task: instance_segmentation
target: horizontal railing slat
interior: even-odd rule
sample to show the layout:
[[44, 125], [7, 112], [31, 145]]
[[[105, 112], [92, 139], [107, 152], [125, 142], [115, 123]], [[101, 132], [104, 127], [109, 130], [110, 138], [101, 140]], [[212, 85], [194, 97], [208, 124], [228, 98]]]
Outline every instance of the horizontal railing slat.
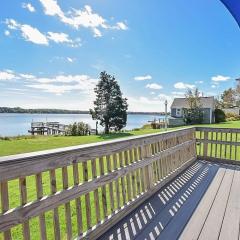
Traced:
[[236, 146], [240, 146], [240, 142], [226, 141], [210, 140], [198, 139], [197, 137], [196, 141], [199, 143], [202, 143], [211, 144], [209, 143], [216, 144], [231, 145]]
[[228, 133], [240, 133], [240, 128], [229, 128], [225, 127], [227, 128], [210, 127], [196, 127], [196, 131], [209, 132]]
[[127, 150], [143, 145], [150, 144], [157, 141], [164, 141], [173, 137], [174, 136], [180, 137], [185, 135], [192, 128], [182, 129], [182, 130], [166, 132], [166, 133], [151, 134], [139, 137], [139, 136], [126, 139], [108, 141], [103, 143], [97, 143], [85, 145], [81, 145], [76, 147], [71, 147], [54, 150], [43, 151], [34, 153], [23, 154], [5, 157], [0, 157], [0, 181], [4, 181], [27, 176], [50, 170], [67, 166], [76, 163], [87, 161], [90, 159], [98, 158], [98, 157], [112, 154]]

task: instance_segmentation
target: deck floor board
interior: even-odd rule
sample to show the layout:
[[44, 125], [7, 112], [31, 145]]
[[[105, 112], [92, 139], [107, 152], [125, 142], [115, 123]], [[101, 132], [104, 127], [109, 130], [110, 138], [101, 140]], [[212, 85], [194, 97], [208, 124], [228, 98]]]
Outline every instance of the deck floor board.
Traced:
[[234, 240], [238, 240], [239, 238], [240, 215], [240, 193], [239, 189], [240, 183], [240, 171], [235, 170], [235, 172], [233, 181], [231, 191], [226, 210], [219, 238], [219, 240], [230, 239]]
[[198, 161], [161, 189], [145, 202], [98, 239], [104, 240], [105, 239], [123, 240], [134, 239], [168, 239], [172, 240], [179, 239], [183, 240], [204, 239], [231, 239], [235, 240], [239, 238], [240, 212], [240, 193], [239, 189], [240, 181], [240, 167], [229, 165], [218, 164], [205, 161]]
[[180, 237], [180, 240], [189, 240], [198, 239], [205, 221], [212, 205], [217, 194], [219, 188], [222, 182], [223, 178], [225, 174], [225, 169], [221, 168], [223, 169], [219, 169], [217, 173], [208, 190], [202, 199], [193, 215], [192, 216], [188, 224], [186, 225], [184, 230]]
[[[220, 232], [221, 230], [222, 223], [226, 208], [232, 184], [232, 182], [234, 174], [234, 170], [228, 169], [225, 173], [224, 177], [213, 203], [202, 229], [202, 230], [198, 239], [200, 240], [204, 240], [208, 239], [217, 240]], [[196, 209], [196, 214], [198, 214], [198, 209]], [[207, 193], [208, 194], [209, 190]]]

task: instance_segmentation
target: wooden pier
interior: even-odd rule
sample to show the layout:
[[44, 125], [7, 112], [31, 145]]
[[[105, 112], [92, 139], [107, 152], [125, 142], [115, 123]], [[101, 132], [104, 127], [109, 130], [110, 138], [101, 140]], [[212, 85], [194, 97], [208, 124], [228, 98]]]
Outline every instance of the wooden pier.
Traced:
[[58, 122], [32, 122], [31, 125], [31, 130], [27, 131], [33, 135], [64, 135], [66, 130], [66, 125], [62, 124], [61, 124]]

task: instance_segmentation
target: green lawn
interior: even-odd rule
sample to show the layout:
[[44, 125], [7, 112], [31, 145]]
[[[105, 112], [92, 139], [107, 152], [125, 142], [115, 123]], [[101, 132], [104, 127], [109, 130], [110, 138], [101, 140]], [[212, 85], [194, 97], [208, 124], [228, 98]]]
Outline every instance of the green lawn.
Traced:
[[[137, 131], [131, 131], [123, 133], [95, 136], [74, 137], [62, 136], [57, 137], [51, 136], [40, 136], [32, 138], [26, 137], [26, 139], [23, 138], [6, 140], [0, 140], [0, 156], [30, 152], [41, 150], [70, 146], [89, 143], [105, 141], [113, 139], [139, 135], [160, 132], [160, 130], [144, 129]], [[19, 206], [20, 200], [18, 180], [13, 180], [9, 182], [9, 189], [10, 209]], [[28, 176], [27, 180], [28, 203], [30, 201], [36, 200], [36, 189], [35, 176]], [[52, 211], [45, 213], [48, 239], [54, 239], [53, 230]], [[30, 220], [31, 235], [32, 239], [40, 239], [38, 218], [34, 218]], [[65, 213], [64, 206], [60, 206], [59, 209], [60, 226], [63, 240], [66, 236]], [[236, 128], [240, 128], [240, 121], [236, 122], [228, 122], [220, 124], [204, 125], [200, 125], [198, 126], [217, 127]], [[75, 201], [71, 201], [71, 209], [73, 233], [76, 237], [77, 232], [76, 213]], [[44, 195], [50, 194], [50, 180], [48, 172], [43, 172], [43, 189]], [[21, 234], [22, 229], [20, 225], [12, 229], [12, 239], [22, 239]], [[63, 189], [62, 182], [62, 173], [61, 169], [57, 169], [56, 174], [57, 186], [58, 190]], [[68, 166], [69, 182], [69, 186], [73, 186], [73, 179], [72, 166]], [[83, 169], [81, 164], [79, 164], [80, 182], [83, 182]], [[90, 195], [90, 202], [91, 206], [94, 206], [94, 197], [92, 192]], [[83, 212], [84, 231], [86, 229], [86, 213]], [[94, 225], [96, 223], [96, 219], [94, 211], [92, 211], [92, 220]], [[81, 197], [84, 211], [85, 211], [85, 201], [84, 197]], [[97, 162], [97, 171], [99, 176], [99, 167]], [[101, 200], [101, 191], [99, 188], [99, 197]], [[0, 232], [0, 240], [3, 240], [2, 235]], [[91, 178], [91, 171], [89, 171], [89, 178]], [[107, 197], [109, 194], [109, 190], [107, 187]], [[91, 169], [89, 161], [89, 169]], [[106, 198], [109, 202], [109, 198]], [[109, 207], [107, 211], [110, 211]]]
[[72, 146], [91, 143], [105, 141], [114, 139], [140, 135], [154, 133], [162, 131], [163, 130], [143, 129], [137, 131], [132, 131], [121, 133], [115, 133], [106, 135], [102, 135], [96, 136], [97, 135], [85, 136], [73, 136], [75, 137], [69, 136], [36, 136], [32, 137], [30, 136], [15, 138], [8, 140], [0, 140], [0, 156], [4, 156], [9, 155], [24, 153], [37, 151], [58, 148]]
[[217, 124], [204, 124], [198, 125], [196, 126], [203, 127], [214, 127], [219, 128], [217, 127], [222, 128], [240, 128], [240, 121], [228, 121], [230, 122], [226, 122]]

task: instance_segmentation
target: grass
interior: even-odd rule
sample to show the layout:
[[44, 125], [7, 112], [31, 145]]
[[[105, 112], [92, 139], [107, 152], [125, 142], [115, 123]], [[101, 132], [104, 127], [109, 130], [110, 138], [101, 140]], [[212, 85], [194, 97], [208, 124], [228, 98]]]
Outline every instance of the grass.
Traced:
[[[10, 138], [0, 140], [0, 156], [12, 155], [17, 154], [45, 150], [64, 147], [85, 144], [89, 143], [100, 142], [114, 139], [147, 134], [159, 132], [164, 130], [158, 130], [150, 129], [145, 125], [143, 129], [142, 129], [120, 133], [113, 133], [113, 134], [94, 136], [96, 135], [86, 136], [77, 136], [73, 137], [69, 136], [26, 136]], [[198, 125], [196, 126], [215, 127], [236, 128], [240, 128], [240, 121], [236, 121], [232, 122], [228, 122], [217, 124], [206, 124]]]
[[[62, 136], [56, 137], [52, 136], [18, 137], [7, 140], [0, 140], [0, 156], [43, 150], [77, 145], [96, 142], [106, 141], [119, 138], [159, 132], [163, 130], [153, 130], [146, 127], [143, 129], [121, 133], [97, 136], [69, 137]], [[17, 178], [16, 180], [9, 181], [9, 190], [10, 208], [14, 208], [20, 205], [19, 183]], [[26, 179], [27, 184], [28, 202], [36, 200], [36, 189], [35, 176], [28, 176]], [[45, 213], [48, 239], [54, 239], [53, 226], [53, 215], [51, 211]], [[66, 239], [65, 211], [64, 206], [59, 206], [59, 214], [61, 233], [61, 238]], [[38, 218], [34, 218], [30, 220], [31, 239], [40, 239]], [[43, 190], [43, 195], [45, 196], [50, 194], [50, 180], [48, 171], [42, 174]], [[213, 127], [240, 128], [240, 121], [236, 122], [228, 122], [219, 124], [205, 125], [200, 125], [198, 126]], [[71, 201], [71, 210], [73, 233], [76, 237], [77, 232], [76, 213], [75, 201]], [[22, 239], [22, 226], [18, 225], [12, 229], [12, 239]], [[62, 169], [56, 169], [56, 182], [58, 191], [63, 189], [62, 180]], [[81, 198], [83, 211], [83, 220], [84, 224], [83, 227], [86, 231], [86, 216], [85, 199], [83, 195]], [[73, 173], [72, 166], [68, 166], [68, 172], [69, 186], [73, 186]], [[83, 170], [81, 162], [78, 166], [80, 175], [80, 182], [83, 182]], [[93, 206], [92, 208], [92, 217], [93, 225], [97, 222]], [[94, 198], [93, 193], [90, 193], [90, 205], [94, 206]], [[89, 178], [91, 180], [91, 164], [88, 160]], [[97, 159], [97, 175], [99, 175], [99, 163]], [[101, 199], [101, 189], [99, 189], [99, 199]], [[107, 186], [107, 196], [109, 196], [109, 189]], [[0, 232], [0, 240], [4, 238], [3, 237]], [[107, 197], [108, 205], [109, 207], [109, 197]], [[219, 151], [217, 148], [212, 151]], [[108, 211], [110, 214], [110, 210], [108, 206]], [[102, 207], [101, 209], [101, 217], [102, 215]], [[105, 167], [105, 173], [107, 170]], [[0, 207], [1, 205], [1, 199], [0, 201]], [[119, 161], [118, 166], [119, 168]], [[114, 191], [115, 193], [115, 186]]]
[[[99, 142], [120, 138], [147, 134], [159, 132], [164, 131], [157, 129], [158, 130], [150, 129], [145, 125], [143, 129], [142, 129], [120, 133], [113, 133], [113, 134], [94, 136], [96, 135], [86, 136], [77, 136], [73, 137], [69, 136], [22, 136], [4, 139], [0, 139], [0, 156], [4, 156], [31, 152], [51, 149], [72, 146], [90, 143]], [[215, 127], [236, 128], [240, 128], [240, 121], [235, 121], [233, 122], [229, 122], [217, 124], [206, 124], [198, 125], [196, 126], [209, 127]]]
[[225, 122], [216, 124], [205, 124], [197, 125], [195, 126], [204, 127], [209, 127], [224, 128], [240, 128], [240, 121], [227, 121], [229, 122]]
[[140, 135], [152, 133], [160, 132], [160, 130], [146, 129], [142, 129], [137, 131], [132, 131], [120, 133], [115, 133], [106, 135], [102, 135], [96, 136], [97, 135], [83, 136], [41, 136], [10, 138], [7, 140], [0, 140], [0, 156], [3, 156], [24, 153], [38, 151], [57, 148], [72, 146], [105, 141], [114, 139]]

